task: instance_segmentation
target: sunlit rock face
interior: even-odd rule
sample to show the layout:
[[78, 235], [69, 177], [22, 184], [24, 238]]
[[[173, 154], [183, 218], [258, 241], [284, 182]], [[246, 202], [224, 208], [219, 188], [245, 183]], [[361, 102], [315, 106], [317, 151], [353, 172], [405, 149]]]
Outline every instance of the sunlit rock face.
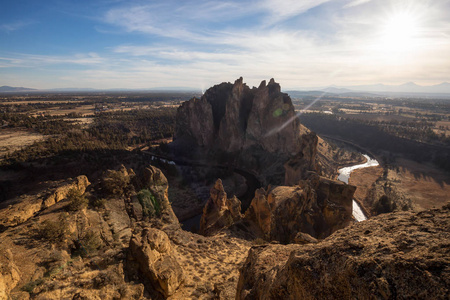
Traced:
[[210, 191], [210, 196], [204, 208], [200, 223], [199, 233], [205, 235], [212, 235], [238, 221], [242, 218], [241, 212], [241, 202], [235, 197], [228, 198], [223, 186], [221, 179], [218, 179]]
[[[281, 91], [280, 85], [271, 79], [267, 85], [263, 80], [259, 87], [249, 88], [240, 77], [234, 84], [228, 83], [223, 83], [208, 89], [200, 99], [192, 99], [186, 102], [178, 109], [175, 139], [176, 144], [188, 144], [202, 149], [220, 163], [231, 164], [258, 174], [263, 183], [283, 184], [285, 179], [285, 165], [291, 158], [296, 157], [296, 162], [290, 165], [290, 172], [301, 173], [299, 169], [316, 170], [315, 162], [317, 138], [300, 124], [289, 96]], [[291, 176], [290, 178], [300, 179], [301, 176]]]
[[442, 208], [419, 212], [401, 212], [384, 214], [338, 231], [318, 243], [309, 243], [305, 245], [288, 245], [270, 244], [252, 247], [241, 270], [235, 299], [410, 299], [447, 299], [450, 291], [450, 258], [449, 253], [450, 231], [450, 203]]
[[[305, 234], [311, 238], [323, 239], [334, 232], [347, 226], [352, 221], [352, 198], [356, 187], [321, 177], [310, 171], [308, 180], [299, 181], [299, 185], [269, 187], [267, 191], [262, 188], [257, 190], [248, 210], [245, 214], [245, 218], [257, 226], [266, 240], [274, 240], [284, 243], [291, 243], [299, 240], [299, 233]], [[301, 243], [306, 243], [304, 237]]]

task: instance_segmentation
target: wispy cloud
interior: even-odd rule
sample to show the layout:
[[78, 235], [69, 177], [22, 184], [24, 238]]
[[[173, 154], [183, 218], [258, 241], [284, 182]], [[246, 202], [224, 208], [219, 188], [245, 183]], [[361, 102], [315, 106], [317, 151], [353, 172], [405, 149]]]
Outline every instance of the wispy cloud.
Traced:
[[[341, 0], [337, 1], [319, 0], [279, 0], [214, 1], [210, 0], [120, 1], [105, 1], [112, 4], [95, 11], [99, 17], [95, 21], [94, 28], [102, 28], [95, 33], [107, 40], [100, 48], [93, 48], [93, 53], [50, 55], [0, 53], [0, 68], [19, 68], [22, 73], [45, 69], [61, 71], [55, 79], [67, 86], [121, 87], [142, 88], [162, 86], [180, 86], [207, 87], [213, 84], [243, 76], [250, 85], [258, 85], [260, 80], [275, 77], [285, 89], [306, 86], [318, 86], [330, 84], [361, 84], [377, 82], [396, 83], [418, 79], [425, 80], [423, 73], [428, 75], [429, 81], [449, 77], [450, 63], [447, 57], [450, 52], [450, 22], [448, 18], [449, 0], [426, 1], [412, 0]], [[380, 31], [387, 18], [406, 3], [420, 15], [420, 31], [415, 42], [420, 46], [399, 55], [394, 55], [388, 46], [380, 44]], [[70, 74], [61, 70], [71, 68]]]
[[16, 21], [16, 22], [1, 24], [0, 27], [0, 31], [7, 32], [5, 33], [10, 33], [16, 31], [33, 24], [34, 23], [36, 23], [32, 21]]
[[354, 0], [350, 2], [345, 5], [344, 8], [348, 8], [358, 6], [369, 2], [372, 0]]
[[269, 20], [270, 24], [276, 23], [295, 16], [300, 15], [315, 7], [322, 5], [322, 4], [331, 1], [329, 0], [305, 0], [301, 1], [295, 0], [280, 0], [276, 1], [270, 0], [264, 0], [261, 4], [261, 6], [266, 12], [269, 16]]
[[81, 54], [76, 54], [69, 56], [42, 55], [28, 54], [23, 53], [3, 54], [0, 58], [0, 62], [9, 67], [16, 67], [29, 68], [35, 66], [45, 66], [57, 64], [66, 64], [89, 65], [96, 65], [104, 63], [105, 59], [101, 57], [96, 53], [92, 52], [93, 53]]

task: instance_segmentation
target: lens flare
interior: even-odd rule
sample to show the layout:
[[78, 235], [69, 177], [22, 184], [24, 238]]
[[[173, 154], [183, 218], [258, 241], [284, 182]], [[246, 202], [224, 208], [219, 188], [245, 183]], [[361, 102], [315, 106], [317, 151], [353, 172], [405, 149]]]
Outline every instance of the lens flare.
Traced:
[[305, 112], [318, 101], [327, 93], [325, 92], [324, 92], [312, 102], [289, 119], [284, 123], [281, 125], [277, 127], [272, 129], [263, 136], [265, 137], [269, 137], [279, 132], [285, 128], [297, 118]]

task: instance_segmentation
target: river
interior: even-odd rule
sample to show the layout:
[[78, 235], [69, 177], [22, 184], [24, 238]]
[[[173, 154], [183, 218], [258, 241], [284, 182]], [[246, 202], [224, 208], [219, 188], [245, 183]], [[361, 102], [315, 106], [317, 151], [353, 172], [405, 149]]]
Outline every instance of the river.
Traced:
[[[378, 166], [379, 165], [378, 161], [369, 157], [368, 155], [364, 154], [363, 156], [367, 159], [367, 163], [342, 168], [338, 170], [339, 175], [337, 179], [348, 184], [351, 172], [357, 169], [360, 169], [369, 167]], [[366, 220], [367, 218], [362, 211], [358, 203], [354, 200], [353, 201], [352, 208], [352, 212], [353, 216], [358, 222]]]
[[[242, 209], [245, 211], [248, 207], [256, 189], [260, 187], [261, 185], [254, 175], [239, 169], [235, 168], [234, 172], [238, 173], [246, 178], [246, 182], [248, 186], [247, 192], [245, 194], [242, 198]], [[367, 159], [367, 163], [342, 168], [338, 170], [339, 175], [337, 179], [348, 184], [351, 172], [355, 170], [379, 165], [378, 161], [372, 158], [365, 154], [362, 155]], [[363, 221], [367, 219], [357, 202], [353, 199], [352, 208], [352, 215], [358, 222]], [[151, 153], [152, 159], [158, 159], [163, 161], [169, 164], [178, 165], [207, 166], [203, 164], [199, 163], [176, 161], [153, 155]], [[189, 230], [193, 227], [198, 226], [201, 217], [201, 213], [189, 219], [183, 221], [185, 228]], [[223, 166], [214, 166], [220, 168], [226, 168]]]

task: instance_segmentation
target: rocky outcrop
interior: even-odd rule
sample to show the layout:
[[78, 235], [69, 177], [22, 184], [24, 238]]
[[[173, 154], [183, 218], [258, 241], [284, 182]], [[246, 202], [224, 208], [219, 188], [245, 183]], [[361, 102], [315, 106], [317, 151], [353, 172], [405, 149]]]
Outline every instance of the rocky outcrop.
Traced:
[[179, 287], [182, 283], [184, 279], [183, 271], [175, 258], [175, 251], [172, 247], [169, 238], [166, 233], [160, 230], [152, 228], [146, 228], [141, 232], [133, 235], [130, 242], [130, 255], [138, 264], [141, 271], [151, 283], [153, 287], [159, 291], [166, 298], [172, 295]]
[[226, 227], [228, 227], [242, 218], [241, 212], [241, 202], [234, 195], [232, 198], [228, 198], [223, 186], [221, 179], [218, 179], [210, 191], [210, 196], [204, 208], [200, 223], [199, 233], [205, 235], [211, 235]]
[[16, 265], [14, 264], [13, 255], [10, 249], [4, 251], [0, 251], [0, 299], [9, 299], [10, 292], [17, 284], [20, 280], [20, 273]]
[[66, 198], [68, 193], [72, 189], [76, 189], [84, 193], [86, 189], [90, 184], [87, 177], [82, 175], [74, 179], [69, 179], [57, 185], [56, 187], [50, 188], [46, 191], [44, 191], [37, 195], [23, 195], [1, 204], [7, 208], [0, 210], [0, 228], [15, 226], [28, 220], [41, 210], [45, 209]]
[[315, 164], [315, 160], [311, 160], [311, 158], [315, 158], [317, 153], [317, 148], [318, 138], [315, 133], [309, 132], [306, 128], [301, 125], [301, 126], [305, 132], [302, 136], [300, 148], [301, 150], [294, 156], [284, 164], [285, 172], [285, 176], [284, 185], [296, 185], [301, 180], [305, 178], [307, 173], [311, 170], [317, 169]]
[[371, 215], [375, 215], [397, 211], [403, 210], [401, 211], [413, 210], [413, 205], [411, 199], [410, 199], [400, 192], [395, 182], [393, 182], [385, 178], [379, 178], [372, 186], [363, 200], [365, 207], [368, 208]]
[[450, 284], [450, 204], [440, 209], [425, 211], [419, 213], [401, 212], [381, 215], [353, 225], [337, 232], [319, 243], [306, 245], [269, 245], [254, 247], [249, 251], [249, 255], [241, 271], [236, 299], [417, 299], [444, 299], [448, 297]]
[[306, 233], [316, 238], [322, 239], [328, 236], [335, 231], [348, 225], [352, 219], [352, 197], [356, 187], [337, 181], [332, 181], [310, 172], [308, 180], [301, 181], [298, 186], [285, 186], [269, 187], [267, 191], [263, 189], [257, 190], [249, 208], [245, 214], [245, 218], [255, 224], [262, 232], [265, 239], [279, 241], [283, 243], [289, 243], [294, 241], [299, 232]]
[[159, 203], [161, 208], [161, 219], [164, 223], [179, 226], [178, 220], [172, 209], [168, 196], [168, 187], [169, 187], [167, 179], [160, 169], [150, 165], [143, 170], [142, 177], [143, 187], [148, 188], [155, 197]]
[[[288, 163], [290, 178], [300, 179], [305, 170], [316, 170], [316, 164], [315, 157], [316, 153], [317, 137], [300, 124], [289, 96], [281, 92], [280, 85], [272, 79], [267, 85], [264, 80], [258, 88], [249, 88], [240, 77], [234, 84], [228, 83], [223, 83], [208, 89], [200, 99], [193, 99], [182, 104], [177, 111], [177, 120], [173, 146], [184, 149], [184, 155], [190, 155], [195, 152], [193, 148], [185, 145], [193, 145], [203, 156], [207, 153], [211, 154], [209, 160], [214, 159], [219, 163], [224, 163], [234, 165], [260, 175], [260, 179], [265, 183], [282, 184], [285, 178], [284, 164]], [[287, 162], [295, 156], [294, 162]]]

